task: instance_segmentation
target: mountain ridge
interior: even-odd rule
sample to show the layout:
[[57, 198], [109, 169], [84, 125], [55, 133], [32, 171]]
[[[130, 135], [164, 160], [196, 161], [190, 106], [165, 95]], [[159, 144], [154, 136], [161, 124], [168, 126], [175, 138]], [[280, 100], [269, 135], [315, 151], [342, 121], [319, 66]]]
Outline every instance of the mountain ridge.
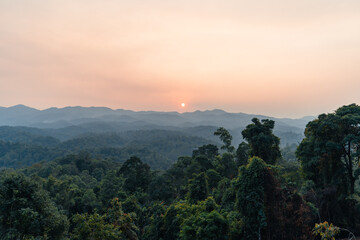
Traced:
[[[206, 110], [203, 111], [199, 110], [181, 113], [177, 112], [145, 111], [137, 111], [121, 109], [113, 109], [105, 107], [91, 107], [71, 106], [60, 108], [55, 107], [39, 110], [21, 104], [6, 108], [0, 107], [0, 126], [19, 126], [32, 127], [42, 129], [53, 129], [53, 132], [62, 132], [58, 130], [64, 130], [68, 135], [51, 135], [62, 140], [82, 134], [87, 133], [120, 132], [135, 130], [143, 130], [160, 129], [180, 131], [185, 131], [189, 132], [189, 128], [194, 128], [202, 126], [207, 126], [209, 130], [218, 127], [226, 127], [233, 135], [235, 145], [242, 141], [241, 131], [249, 124], [253, 118], [266, 119], [270, 119], [275, 121], [275, 127], [274, 131], [282, 140], [282, 145], [297, 143], [301, 141], [306, 124], [316, 117], [308, 116], [300, 118], [279, 118], [257, 114], [237, 113], [230, 113], [220, 109]], [[209, 137], [211, 133], [200, 132]], [[72, 128], [74, 133], [68, 129]]]
[[[166, 111], [144, 110], [139, 110], [139, 111], [127, 109], [117, 108], [113, 108], [102, 106], [91, 106], [87, 107], [81, 106], [74, 106], [56, 107], [52, 107], [46, 108], [42, 110], [35, 108], [22, 104], [19, 104], [11, 106], [8, 107], [0, 106], [0, 110], [9, 109], [19, 109], [23, 108], [24, 109], [35, 110], [41, 112], [52, 110], [56, 110], [79, 109], [99, 109], [117, 112], [118, 111], [137, 113], [168, 113], [177, 114], [181, 115], [197, 113], [218, 113], [239, 114], [250, 115], [262, 117], [272, 117], [266, 115], [260, 114], [256, 114], [240, 112], [230, 112], [220, 109], [217, 108], [204, 110], [197, 110], [184, 112], [170, 111]], [[314, 118], [315, 116], [308, 115], [301, 117], [297, 118], [285, 117], [273, 117], [271, 118], [293, 120], [307, 118]]]

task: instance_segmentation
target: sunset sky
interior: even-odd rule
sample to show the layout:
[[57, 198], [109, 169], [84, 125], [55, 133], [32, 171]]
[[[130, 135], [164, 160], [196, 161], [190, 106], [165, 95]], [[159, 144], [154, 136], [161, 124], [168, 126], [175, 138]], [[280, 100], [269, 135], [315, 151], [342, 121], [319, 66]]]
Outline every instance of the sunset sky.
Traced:
[[40, 109], [69, 106], [105, 106], [118, 109], [169, 111], [193, 111], [219, 108], [231, 112], [255, 113], [280, 117], [298, 117], [332, 111], [345, 104], [360, 103], [360, 0], [225, 0], [156, 0], [12, 0], [0, 0], [0, 106], [23, 104]]

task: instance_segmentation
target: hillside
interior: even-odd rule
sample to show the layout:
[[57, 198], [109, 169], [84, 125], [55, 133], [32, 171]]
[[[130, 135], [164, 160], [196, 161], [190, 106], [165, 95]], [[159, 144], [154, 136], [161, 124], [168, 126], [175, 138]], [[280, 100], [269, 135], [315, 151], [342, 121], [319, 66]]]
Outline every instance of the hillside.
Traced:
[[118, 133], [89, 133], [66, 140], [62, 141], [52, 136], [46, 136], [49, 130], [23, 127], [0, 127], [0, 167], [10, 167], [17, 168], [26, 166], [43, 161], [47, 162], [66, 155], [70, 153], [86, 152], [90, 153], [93, 157], [109, 159], [121, 163], [130, 157], [135, 155], [140, 157], [143, 161], [147, 163], [154, 169], [166, 169], [181, 156], [191, 155], [193, 149], [208, 143], [213, 143], [212, 141], [201, 137], [192, 136], [182, 132], [165, 130], [147, 130], [129, 131]]

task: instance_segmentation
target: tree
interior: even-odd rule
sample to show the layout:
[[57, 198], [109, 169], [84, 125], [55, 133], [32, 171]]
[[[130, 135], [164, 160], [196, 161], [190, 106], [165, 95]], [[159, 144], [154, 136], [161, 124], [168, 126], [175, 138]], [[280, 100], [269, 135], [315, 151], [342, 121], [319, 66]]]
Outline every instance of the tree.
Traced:
[[228, 234], [228, 221], [220, 214], [215, 209], [209, 213], [207, 212], [202, 212], [196, 215], [194, 215], [184, 221], [180, 234], [180, 239], [187, 240], [214, 240], [212, 239], [223, 240], [228, 239], [227, 232]]
[[273, 134], [273, 130], [275, 122], [271, 120], [267, 119], [260, 120], [254, 117], [252, 120], [253, 123], [248, 125], [242, 132], [243, 138], [249, 143], [250, 147], [250, 156], [257, 156], [264, 160], [268, 164], [275, 164], [278, 159], [281, 158], [281, 154], [279, 146], [280, 142], [279, 138]]
[[238, 147], [236, 151], [236, 160], [237, 166], [247, 165], [246, 164], [248, 163], [250, 148], [249, 144], [248, 144], [245, 142], [241, 142]]
[[205, 173], [201, 172], [203, 173], [195, 174], [194, 173], [193, 178], [189, 180], [188, 187], [188, 192], [187, 196], [190, 202], [195, 203], [198, 201], [200, 201], [206, 199], [209, 193], [208, 182], [208, 178]]
[[265, 228], [266, 224], [265, 208], [264, 203], [264, 182], [265, 176], [266, 166], [265, 162], [261, 159], [257, 157], [250, 158], [249, 164], [245, 167], [241, 167], [238, 183], [238, 191], [237, 195], [236, 204], [238, 210], [243, 217], [244, 228], [243, 229], [243, 239], [251, 240], [260, 238], [261, 234], [261, 229]]
[[149, 218], [150, 222], [145, 228], [144, 234], [141, 239], [150, 240], [155, 240], [162, 239], [163, 232], [162, 229], [161, 229], [164, 223], [164, 216], [166, 209], [163, 203], [157, 202], [153, 202], [151, 206], [149, 208], [149, 212], [150, 210], [151, 214]]
[[110, 240], [125, 239], [134, 240], [138, 240], [137, 233], [138, 229], [134, 222], [133, 218], [135, 217], [134, 214], [127, 214], [122, 211], [121, 205], [119, 199], [114, 198], [111, 202], [107, 212], [103, 215], [96, 213], [90, 215], [86, 213], [87, 214], [76, 214], [73, 218], [73, 222], [74, 228], [71, 235], [72, 239], [76, 239]]
[[237, 173], [237, 168], [236, 164], [234, 160], [234, 155], [230, 153], [226, 152], [217, 158], [216, 170], [222, 175], [227, 177], [231, 179], [235, 177]]
[[106, 217], [107, 221], [111, 223], [116, 227], [118, 227], [126, 238], [126, 239], [133, 240], [138, 240], [137, 231], [138, 233], [138, 228], [135, 224], [135, 221], [136, 215], [134, 212], [128, 213], [124, 213], [123, 209], [122, 211], [122, 206], [118, 198], [114, 198], [111, 202], [110, 208], [107, 211]]
[[[305, 137], [297, 149], [296, 154], [301, 162], [304, 173], [307, 178], [313, 180], [319, 186], [324, 186], [330, 183], [337, 185], [350, 194], [354, 194], [355, 181], [359, 175], [359, 170], [356, 169], [359, 163], [360, 151], [360, 107], [355, 104], [351, 104], [340, 108], [333, 113], [327, 114], [322, 114], [316, 119], [308, 123], [305, 132]], [[344, 173], [346, 176], [345, 183], [343, 179]]]
[[165, 240], [170, 240], [179, 239], [179, 235], [181, 227], [182, 223], [183, 225], [184, 220], [194, 215], [194, 207], [186, 201], [179, 201], [181, 202], [176, 202], [170, 205], [167, 209], [164, 215], [164, 219], [162, 228], [162, 238]]
[[115, 197], [121, 197], [126, 195], [123, 191], [124, 180], [121, 176], [117, 176], [116, 172], [115, 170], [111, 170], [107, 172], [105, 176], [102, 180], [99, 185], [99, 190], [98, 194], [99, 198], [105, 206], [109, 203], [109, 201], [113, 199]]
[[218, 147], [212, 144], [208, 144], [200, 147], [196, 150], [193, 151], [192, 156], [194, 158], [201, 155], [205, 156], [209, 159], [214, 159], [218, 154], [219, 156]]
[[22, 239], [39, 238], [41, 237], [53, 239], [61, 239], [67, 231], [69, 224], [67, 218], [56, 208], [46, 192], [41, 187], [37, 182], [21, 174], [2, 172], [2, 175], [0, 179], [0, 239]]
[[162, 227], [159, 228], [162, 230], [161, 237], [155, 239], [173, 240], [174, 239], [227, 239], [227, 234], [228, 224], [226, 218], [219, 213], [218, 209], [219, 207], [211, 196], [202, 201], [197, 201], [196, 204], [191, 204], [187, 201], [181, 201], [171, 204], [167, 209], [162, 222]]
[[74, 228], [71, 235], [72, 239], [79, 240], [85, 239], [100, 240], [112, 240], [123, 239], [121, 229], [106, 221], [106, 215], [100, 215], [96, 213], [90, 215], [86, 213], [87, 214], [78, 214], [74, 215], [73, 220]]
[[164, 175], [157, 176], [153, 178], [153, 179], [149, 185], [149, 190], [148, 188], [149, 195], [152, 200], [160, 200], [164, 201], [168, 203], [172, 200], [175, 194], [175, 190], [173, 184], [169, 175], [168, 174], [164, 174]]
[[222, 146], [221, 145], [221, 149], [226, 150], [231, 153], [235, 150], [233, 146], [231, 145], [232, 137], [229, 132], [225, 128], [221, 127], [214, 132], [215, 137], [216, 136], [219, 136], [220, 140], [225, 144]]
[[217, 187], [219, 182], [220, 182], [222, 178], [220, 174], [215, 170], [214, 169], [210, 169], [206, 171], [206, 175], [208, 176], [208, 182], [209, 190], [212, 192]]
[[119, 174], [122, 174], [124, 178], [126, 178], [124, 186], [125, 189], [130, 192], [134, 192], [139, 188], [144, 191], [146, 191], [150, 182], [152, 177], [149, 165], [144, 163], [137, 157], [133, 156], [125, 162], [122, 166], [119, 171]]
[[195, 157], [191, 160], [191, 164], [185, 169], [186, 175], [186, 176], [190, 178], [195, 172], [196, 174], [198, 173], [207, 171], [208, 169], [212, 169], [214, 168], [213, 163], [210, 159], [203, 155]]
[[356, 229], [359, 215], [359, 205], [358, 196], [355, 192], [355, 182], [358, 178], [359, 174], [360, 134], [360, 107], [355, 104], [342, 106], [333, 113], [319, 115], [318, 118], [308, 123], [305, 130], [305, 137], [297, 149], [296, 154], [301, 163], [302, 172], [307, 182], [313, 183], [312, 189], [307, 194], [309, 199], [318, 209], [319, 221], [330, 221], [337, 225], [346, 225], [352, 229]]

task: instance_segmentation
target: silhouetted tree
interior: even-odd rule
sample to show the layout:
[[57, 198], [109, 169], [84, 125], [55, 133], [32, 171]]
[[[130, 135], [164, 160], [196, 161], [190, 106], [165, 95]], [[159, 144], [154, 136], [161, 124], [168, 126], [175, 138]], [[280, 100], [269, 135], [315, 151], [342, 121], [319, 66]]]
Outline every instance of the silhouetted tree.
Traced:
[[249, 143], [250, 147], [250, 156], [257, 156], [264, 160], [267, 164], [275, 164], [278, 159], [281, 158], [281, 153], [279, 148], [280, 140], [278, 137], [273, 134], [273, 130], [275, 122], [271, 120], [265, 119], [261, 120], [261, 123], [258, 118], [253, 118], [252, 121], [253, 123], [248, 125], [242, 132], [243, 138]]

